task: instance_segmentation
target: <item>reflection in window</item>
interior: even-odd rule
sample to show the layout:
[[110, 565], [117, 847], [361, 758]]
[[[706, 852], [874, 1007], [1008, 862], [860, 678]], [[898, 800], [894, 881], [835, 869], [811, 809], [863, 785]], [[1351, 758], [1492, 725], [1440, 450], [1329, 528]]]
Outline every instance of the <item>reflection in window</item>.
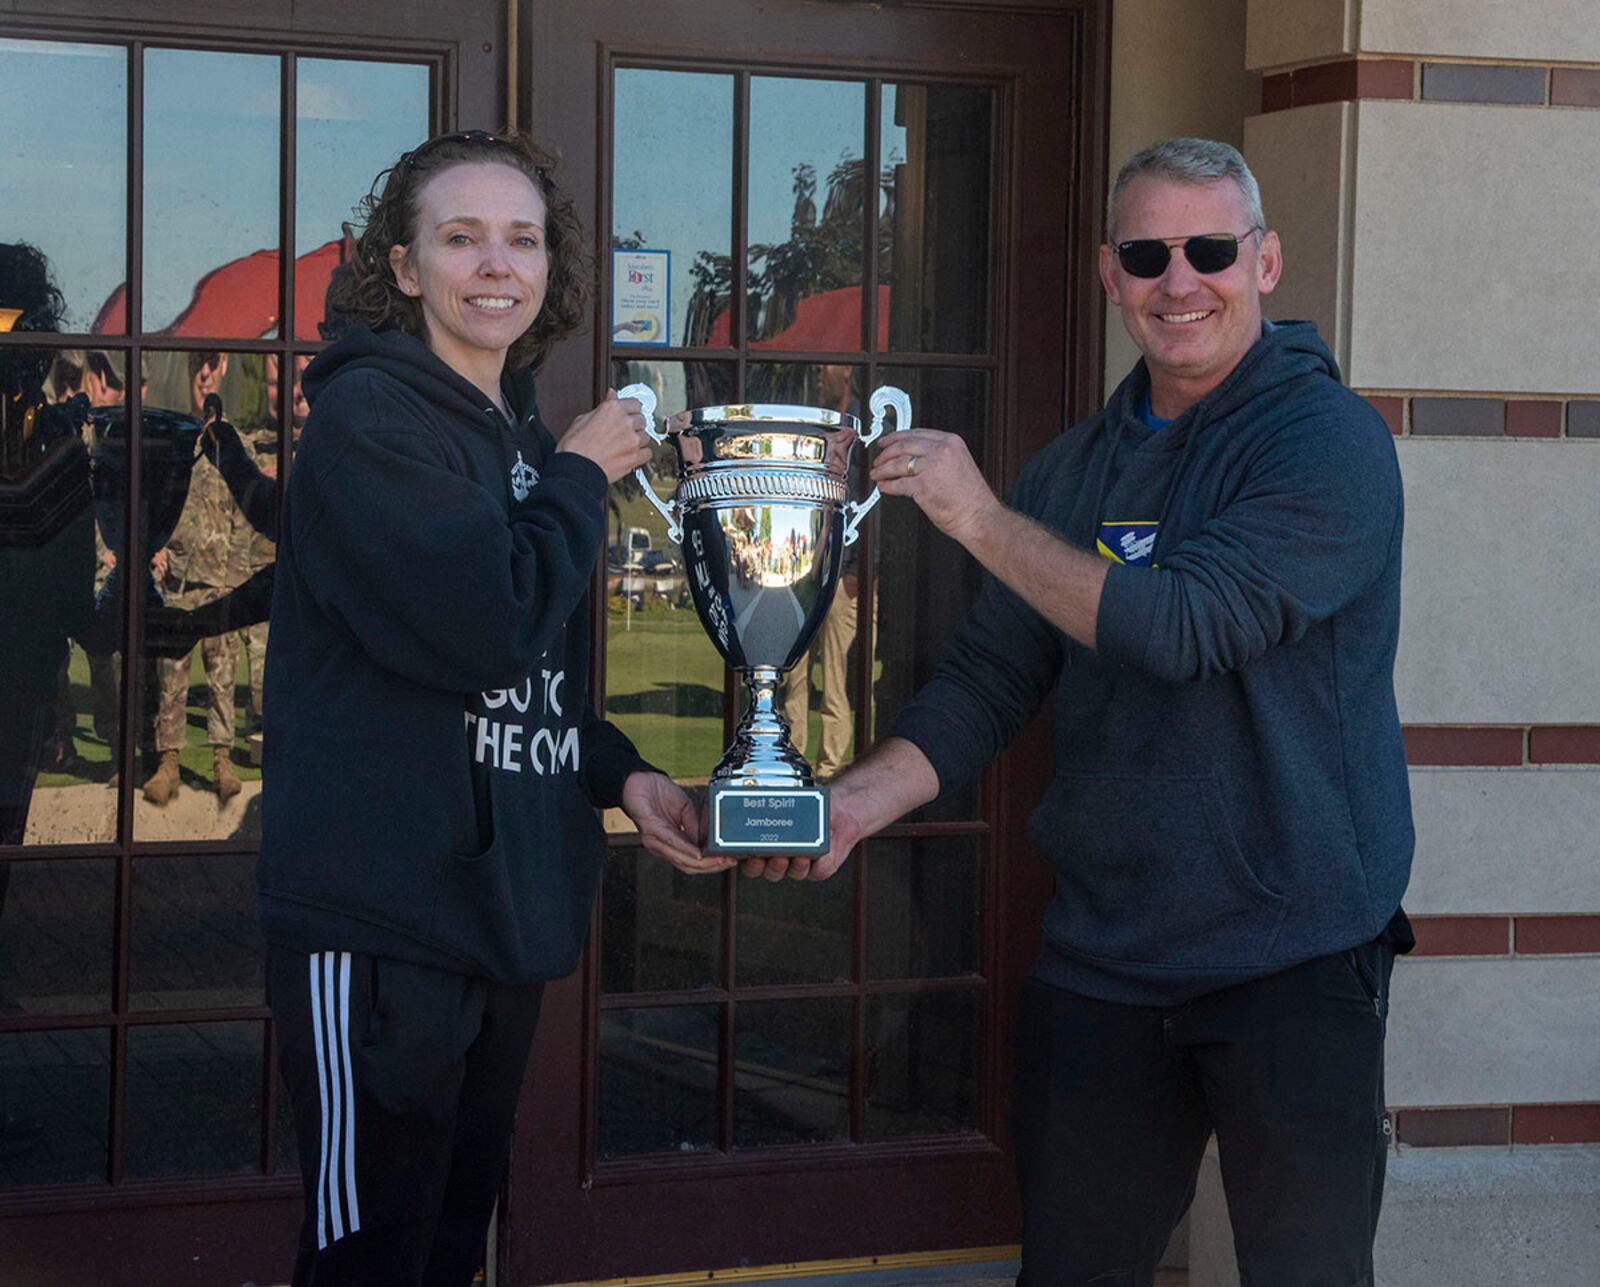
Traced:
[[133, 865], [129, 997], [130, 1009], [197, 1009], [264, 1005], [263, 970], [264, 949], [256, 926], [254, 858], [245, 857], [168, 858], [140, 856]]
[[108, 1011], [111, 1007], [112, 935], [115, 907], [115, 865], [109, 860], [0, 861], [0, 1014], [78, 1014]]
[[[6, 595], [0, 626], [0, 845], [110, 841], [116, 834], [116, 796], [111, 785], [120, 733], [115, 649], [121, 640], [121, 580], [112, 570], [122, 539], [126, 490], [123, 358], [115, 352], [11, 348], [0, 351], [0, 569]], [[50, 262], [31, 246], [0, 246], [0, 305], [21, 314], [16, 324], [47, 331], [60, 321], [54, 301], [42, 287]]]
[[0, 1106], [7, 1128], [7, 1147], [0, 1149], [0, 1188], [55, 1184], [98, 1184], [106, 1181], [108, 1147], [107, 1118], [110, 1078], [110, 1034], [102, 1030], [61, 1030], [0, 1034], [0, 1086], [5, 1094]]
[[931, 1134], [949, 1134], [976, 1131], [978, 1114], [978, 1058], [982, 1048], [980, 991], [964, 990], [903, 996], [879, 995], [867, 999], [867, 1037], [866, 1138], [874, 1142]]
[[737, 1008], [735, 1023], [734, 1145], [743, 1148], [840, 1140], [848, 1137], [850, 1062], [853, 1040], [854, 1000], [844, 997], [744, 1003]]
[[856, 881], [844, 877], [819, 883], [784, 881], [741, 881], [737, 883], [736, 982], [741, 988], [774, 985], [847, 982], [852, 974], [856, 895]]
[[[862, 159], [865, 115], [865, 86], [861, 83], [756, 76], [751, 79], [749, 163], [749, 304], [747, 315], [751, 346], [790, 350], [852, 351], [862, 347], [862, 291], [867, 173]], [[711, 343], [725, 342], [714, 323]]]
[[252, 1022], [135, 1027], [129, 1032], [126, 1101], [126, 1171], [129, 1178], [147, 1178], [251, 1173], [259, 1166], [263, 1025]]
[[[619, 68], [614, 77], [613, 186], [612, 247], [670, 251], [671, 266], [668, 291], [670, 334], [665, 337], [613, 329], [612, 341], [705, 345], [719, 313], [725, 333], [731, 273], [734, 78], [730, 75]], [[615, 329], [636, 320], [631, 316], [610, 318]]]
[[603, 1158], [655, 1153], [707, 1152], [717, 1146], [719, 1114], [718, 1067], [720, 1040], [719, 1006], [701, 1005], [603, 1011], [600, 1024], [599, 1119], [599, 1154]]
[[891, 302], [885, 348], [907, 352], [981, 353], [989, 350], [994, 91], [957, 85], [889, 85], [883, 86], [882, 115], [883, 193], [880, 200], [880, 291], [888, 287]]
[[277, 334], [279, 305], [278, 244], [279, 223], [280, 61], [276, 56], [152, 48], [145, 53], [143, 324], [147, 329], [177, 334], [255, 338]]
[[714, 986], [721, 981], [722, 905], [723, 881], [688, 875], [641, 849], [612, 850], [603, 869], [604, 922], [600, 937], [602, 990], [608, 993], [678, 990]]
[[4, 219], [0, 241], [29, 243], [45, 253], [67, 304], [59, 331], [88, 332], [101, 309], [126, 277], [127, 51], [120, 46], [0, 39], [0, 86], [4, 86], [4, 129], [0, 136], [0, 174], [4, 174]]
[[977, 975], [980, 965], [984, 901], [981, 835], [872, 840], [866, 864], [867, 908], [867, 974], [873, 981]]
[[366, 196], [376, 177], [428, 136], [429, 72], [425, 65], [303, 58], [296, 61], [295, 338], [318, 340], [325, 295], [333, 269], [345, 261], [343, 225], [347, 221], [360, 222], [355, 207]]
[[[723, 728], [724, 667], [720, 656], [703, 629], [689, 595], [687, 568], [680, 547], [668, 538], [666, 523], [630, 474], [608, 492], [606, 564], [607, 628], [607, 716], [632, 738], [645, 758], [680, 780], [705, 781], [725, 748]], [[658, 393], [657, 423], [686, 407], [731, 401], [733, 367], [723, 363], [615, 362], [612, 376], [618, 389], [636, 381], [650, 386]], [[647, 471], [663, 501], [672, 497], [677, 481], [676, 450], [668, 443], [659, 445]]]
[[[153, 506], [148, 541], [153, 586], [171, 615], [146, 624], [138, 682], [153, 713], [148, 732], [142, 728], [135, 834], [139, 840], [214, 838], [252, 840], [259, 834], [259, 725], [270, 567], [275, 555], [277, 426], [284, 381], [275, 360], [256, 355], [197, 351], [151, 354], [148, 405], [163, 410], [171, 451], [146, 461], [145, 487], [171, 503]], [[188, 803], [196, 792], [213, 798], [203, 810]], [[211, 424], [215, 397], [224, 423]]]
[[[873, 727], [880, 736], [916, 691], [927, 682], [944, 653], [949, 635], [978, 592], [982, 570], [953, 540], [937, 531], [910, 501], [889, 496], [873, 511], [881, 529], [878, 586], [879, 633], [873, 694]], [[910, 394], [916, 423], [960, 433], [980, 467], [985, 462], [990, 418], [990, 375], [987, 371], [880, 366], [879, 379]], [[913, 820], [976, 818], [979, 814], [978, 781], [952, 792], [907, 816]]]

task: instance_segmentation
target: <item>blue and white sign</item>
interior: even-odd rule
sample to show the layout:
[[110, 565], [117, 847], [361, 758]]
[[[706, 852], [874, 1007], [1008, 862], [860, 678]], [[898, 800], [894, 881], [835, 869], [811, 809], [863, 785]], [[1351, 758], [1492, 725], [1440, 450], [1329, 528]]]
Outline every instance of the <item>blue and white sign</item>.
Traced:
[[612, 275], [611, 340], [617, 344], [666, 346], [671, 344], [670, 323], [670, 250], [613, 249]]

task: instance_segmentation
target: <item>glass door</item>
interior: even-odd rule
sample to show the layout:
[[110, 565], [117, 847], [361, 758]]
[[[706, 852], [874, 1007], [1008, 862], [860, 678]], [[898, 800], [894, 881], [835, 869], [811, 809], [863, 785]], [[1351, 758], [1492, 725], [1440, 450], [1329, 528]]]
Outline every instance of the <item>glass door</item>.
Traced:
[[[455, 114], [461, 59], [452, 36], [393, 30], [359, 6], [301, 5], [296, 32], [253, 29], [196, 39], [165, 3], [147, 5], [137, 34], [106, 20], [29, 20], [26, 2], [0, 22], [0, 83], [6, 86], [8, 128], [0, 144], [0, 383], [0, 991], [0, 1282], [50, 1280], [64, 1286], [285, 1280], [292, 1262], [301, 1187], [264, 993], [253, 874], [259, 833], [263, 623], [178, 649], [152, 626], [156, 607], [201, 608], [272, 565], [274, 541], [242, 513], [196, 445], [210, 394], [245, 439], [270, 488], [281, 488], [306, 411], [299, 375], [319, 347], [327, 281], [346, 255], [346, 226], [376, 174]], [[496, 34], [504, 14], [481, 5], [466, 26]]]
[[[724, 13], [713, 23], [682, 3], [643, 13], [621, 3], [534, 21], [534, 130], [567, 144], [568, 183], [592, 189], [601, 285], [593, 352], [557, 350], [541, 384], [545, 405], [575, 412], [609, 386], [647, 383], [662, 413], [732, 402], [793, 402], [861, 414], [874, 388], [891, 383], [910, 394], [916, 422], [960, 432], [996, 487], [1067, 419], [1069, 267], [1074, 231], [1066, 209], [1077, 145], [1065, 71], [1084, 37], [1079, 15], [850, 13], [799, 3], [775, 6], [762, 33]], [[865, 842], [838, 875], [823, 884], [686, 877], [639, 849], [620, 810], [606, 818], [613, 845], [581, 976], [550, 991], [514, 1167], [506, 1251], [516, 1281], [544, 1282], [1008, 1243], [1015, 1225], [1006, 1128], [1011, 1003], [1032, 952], [1047, 876], [1024, 869], [1023, 809], [994, 774]], [[927, 677], [980, 582], [977, 566], [906, 504], [886, 501], [869, 516], [810, 655], [789, 674], [783, 702], [796, 742], [825, 780], [872, 743]], [[704, 632], [687, 594], [683, 558], [636, 482], [611, 489], [596, 663], [604, 709], [652, 761], [686, 785], [703, 784], [730, 737], [743, 695]], [[661, 447], [649, 472], [663, 497], [676, 482], [672, 449]], [[1025, 789], [1040, 760], [1004, 775]], [[851, 484], [866, 495], [864, 459]]]

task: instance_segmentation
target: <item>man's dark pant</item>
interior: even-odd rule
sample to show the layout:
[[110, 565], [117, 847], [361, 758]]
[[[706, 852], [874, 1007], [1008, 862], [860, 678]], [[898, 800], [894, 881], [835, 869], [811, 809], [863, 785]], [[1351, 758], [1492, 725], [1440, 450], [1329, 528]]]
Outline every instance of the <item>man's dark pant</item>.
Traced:
[[271, 947], [268, 956], [268, 986], [285, 1082], [292, 1103], [307, 1206], [293, 1279], [294, 1287], [466, 1287], [481, 1263], [487, 1228], [508, 1156], [515, 1108], [539, 1011], [543, 985], [508, 985], [388, 959], [343, 952], [299, 953]]
[[1189, 1205], [1207, 1138], [1214, 1130], [1243, 1287], [1368, 1287], [1385, 1167], [1383, 1047], [1393, 950], [1377, 941], [1168, 1008], [1100, 1002], [1030, 979], [1019, 1001], [1015, 1133], [1024, 1225], [1020, 1287], [1148, 1287], [1171, 1232]]

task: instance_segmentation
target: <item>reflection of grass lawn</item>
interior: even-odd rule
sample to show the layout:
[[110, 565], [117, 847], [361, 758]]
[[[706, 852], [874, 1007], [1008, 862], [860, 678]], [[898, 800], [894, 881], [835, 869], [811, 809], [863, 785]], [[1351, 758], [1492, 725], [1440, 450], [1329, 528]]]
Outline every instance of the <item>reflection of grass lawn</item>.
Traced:
[[[40, 772], [36, 785], [43, 787], [75, 785], [87, 782], [106, 782], [111, 774], [112, 748], [93, 731], [90, 683], [87, 656], [75, 645], [70, 652], [68, 671], [70, 695], [75, 717], [74, 749], [77, 762], [73, 773]], [[209, 782], [213, 776], [212, 750], [206, 742], [208, 687], [198, 647], [192, 654], [189, 690], [185, 713], [186, 745], [179, 753], [182, 769]], [[260, 769], [249, 762], [248, 748], [242, 732], [244, 716], [249, 704], [249, 676], [245, 652], [241, 645], [236, 666], [234, 768], [241, 781], [259, 779]], [[141, 773], [150, 769], [141, 765]]]
[[706, 777], [723, 751], [721, 707], [724, 665], [693, 610], [651, 610], [629, 614], [612, 610], [607, 620], [607, 716], [638, 745], [641, 755], [677, 778]]
[[[726, 748], [721, 717], [724, 665], [692, 609], [651, 609], [628, 614], [612, 608], [607, 620], [607, 716], [633, 740], [643, 756], [678, 779], [706, 778]], [[808, 757], [814, 761], [821, 737], [820, 712], [813, 706], [808, 718]], [[745, 696], [742, 683], [735, 699], [741, 713]], [[812, 702], [818, 702], [817, 674], [813, 675]]]

